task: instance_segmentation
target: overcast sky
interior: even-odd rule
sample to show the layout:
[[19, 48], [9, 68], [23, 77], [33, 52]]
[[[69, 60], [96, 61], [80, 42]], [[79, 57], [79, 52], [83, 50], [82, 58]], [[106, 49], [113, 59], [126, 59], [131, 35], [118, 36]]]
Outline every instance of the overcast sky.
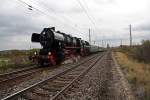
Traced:
[[21, 0], [34, 7], [32, 10], [29, 10], [27, 5], [24, 4], [18, 0], [0, 0], [0, 50], [13, 49], [27, 49], [31, 48], [40, 47], [40, 44], [31, 43], [31, 36], [34, 31], [40, 33], [44, 27], [48, 27], [55, 26], [57, 30], [64, 32], [71, 35], [83, 38], [84, 40], [88, 40], [88, 29], [91, 28], [92, 44], [94, 40], [97, 44], [102, 45], [102, 40], [106, 42], [103, 43], [108, 43], [112, 46], [120, 45], [120, 40], [124, 44], [129, 44], [129, 24], [131, 24], [133, 31], [132, 30], [133, 36], [133, 43], [139, 43], [143, 39], [150, 39], [150, 0]]

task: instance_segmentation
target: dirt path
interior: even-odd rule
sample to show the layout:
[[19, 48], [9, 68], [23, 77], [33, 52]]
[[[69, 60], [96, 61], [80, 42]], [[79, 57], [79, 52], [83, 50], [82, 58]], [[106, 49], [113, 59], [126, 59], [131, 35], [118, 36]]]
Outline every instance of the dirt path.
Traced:
[[124, 76], [121, 71], [120, 68], [116, 62], [116, 61], [113, 57], [111, 52], [108, 52], [108, 54], [104, 56], [86, 76], [80, 81], [79, 82], [77, 87], [74, 87], [74, 89], [70, 90], [66, 96], [68, 99], [69, 100], [135, 100], [134, 95], [133, 97], [132, 91], [131, 91], [127, 81], [124, 77]]

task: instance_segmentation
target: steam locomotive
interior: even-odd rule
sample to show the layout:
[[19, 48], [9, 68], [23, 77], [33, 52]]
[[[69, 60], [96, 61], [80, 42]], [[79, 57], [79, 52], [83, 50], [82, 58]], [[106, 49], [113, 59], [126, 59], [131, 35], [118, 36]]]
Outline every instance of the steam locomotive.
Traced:
[[56, 31], [54, 26], [50, 28], [44, 28], [42, 32], [40, 34], [36, 33], [33, 33], [31, 39], [32, 42], [36, 42], [40, 43], [42, 47], [38, 53], [36, 52], [32, 55], [31, 59], [36, 62], [41, 66], [46, 64], [53, 65], [59, 64], [67, 59], [72, 59], [78, 56], [85, 56], [89, 54], [94, 52], [98, 52], [99, 51], [99, 47], [97, 46], [92, 46], [89, 44], [90, 43], [81, 39], [82, 38], [72, 37], [72, 36], [59, 31]]

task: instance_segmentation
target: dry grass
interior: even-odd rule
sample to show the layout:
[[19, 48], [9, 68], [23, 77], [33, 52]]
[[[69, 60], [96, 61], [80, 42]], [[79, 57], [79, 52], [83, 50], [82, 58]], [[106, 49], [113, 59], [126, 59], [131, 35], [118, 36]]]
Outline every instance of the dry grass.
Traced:
[[31, 63], [26, 56], [20, 56], [18, 57], [4, 58], [1, 57], [0, 60], [0, 73], [4, 73], [8, 71], [14, 70], [19, 68], [26, 67], [30, 65], [31, 65]]
[[123, 70], [129, 82], [130, 84], [131, 82], [132, 88], [135, 92], [136, 96], [138, 96], [139, 99], [146, 100], [150, 100], [150, 64], [140, 63], [137, 61], [131, 58], [130, 58], [125, 54], [120, 52], [116, 52], [115, 54], [115, 58], [116, 57], [118, 62], [121, 66], [121, 67]]

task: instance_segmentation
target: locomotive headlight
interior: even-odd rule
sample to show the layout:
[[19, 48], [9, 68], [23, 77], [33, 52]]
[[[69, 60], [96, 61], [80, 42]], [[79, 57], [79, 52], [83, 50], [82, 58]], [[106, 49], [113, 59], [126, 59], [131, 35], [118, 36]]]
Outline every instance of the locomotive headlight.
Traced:
[[48, 52], [48, 55], [51, 55], [51, 52]]
[[37, 55], [37, 52], [34, 52], [35, 55]]

